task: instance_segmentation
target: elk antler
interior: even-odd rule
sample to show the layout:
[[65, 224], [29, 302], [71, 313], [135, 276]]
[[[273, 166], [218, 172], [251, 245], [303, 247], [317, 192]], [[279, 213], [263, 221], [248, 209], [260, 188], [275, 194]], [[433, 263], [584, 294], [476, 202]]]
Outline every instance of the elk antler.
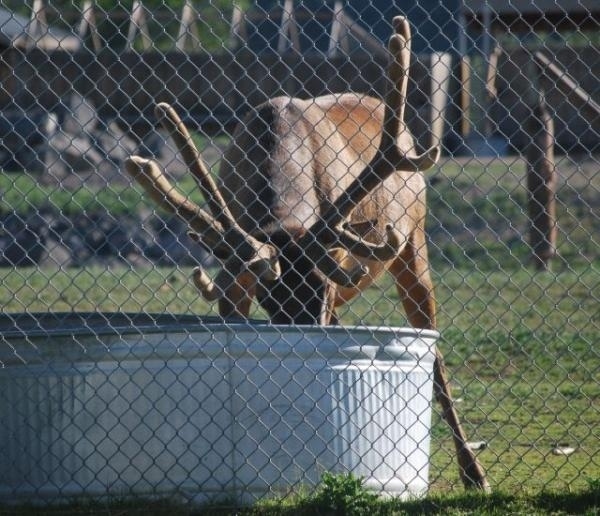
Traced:
[[386, 241], [382, 244], [375, 244], [365, 241], [357, 235], [345, 228], [346, 223], [342, 229], [338, 230], [337, 244], [353, 253], [359, 257], [375, 259], [381, 261], [387, 261], [397, 256], [404, 240], [398, 231], [394, 229], [393, 225], [388, 223], [385, 227], [386, 233]]
[[200, 234], [209, 247], [221, 249], [224, 237], [224, 229], [220, 223], [194, 203], [177, 191], [173, 186], [155, 161], [137, 156], [132, 156], [125, 161], [125, 167], [130, 176], [138, 182], [154, 201], [168, 211], [177, 215], [187, 222], [194, 230]]
[[[156, 115], [166, 129], [170, 133], [181, 153], [185, 163], [195, 177], [210, 209], [212, 216], [207, 213], [176, 190], [166, 177], [156, 162], [135, 156], [130, 157], [126, 162], [126, 170], [138, 182], [157, 204], [185, 220], [196, 233], [192, 234], [193, 238], [201, 243], [221, 259], [234, 260], [240, 263], [240, 267], [253, 273], [257, 279], [274, 280], [280, 277], [281, 271], [277, 257], [278, 253], [274, 246], [261, 242], [243, 230], [235, 221], [226, 205], [222, 195], [200, 156], [187, 129], [173, 108], [164, 102], [156, 106]], [[224, 279], [219, 277], [218, 285], [212, 284], [207, 275], [197, 270], [194, 274], [194, 280], [207, 300], [213, 300], [224, 295], [225, 283]]]
[[366, 242], [344, 229], [342, 224], [358, 204], [376, 187], [397, 171], [416, 171], [429, 169], [438, 161], [440, 152], [439, 147], [433, 147], [420, 155], [414, 154], [414, 149], [400, 149], [397, 142], [399, 134], [406, 129], [404, 121], [404, 114], [408, 82], [408, 72], [410, 61], [410, 27], [407, 19], [402, 16], [394, 17], [393, 23], [396, 33], [390, 37], [389, 49], [393, 58], [387, 72], [391, 84], [386, 95], [384, 119], [380, 144], [372, 160], [349, 186], [311, 227], [300, 243], [308, 257], [314, 260], [323, 273], [333, 281], [343, 286], [353, 285], [369, 270], [365, 267], [357, 266], [351, 271], [341, 270], [337, 262], [328, 256], [326, 249], [333, 246], [343, 246], [360, 256], [390, 259], [398, 253], [401, 243], [401, 237], [393, 228], [387, 227], [387, 242], [379, 245]]
[[203, 161], [186, 127], [173, 107], [164, 102], [158, 104], [155, 108], [156, 117], [170, 134], [178, 148], [186, 165], [195, 177], [212, 215], [228, 230], [234, 228], [239, 229], [225, 202], [223, 197], [212, 176]]

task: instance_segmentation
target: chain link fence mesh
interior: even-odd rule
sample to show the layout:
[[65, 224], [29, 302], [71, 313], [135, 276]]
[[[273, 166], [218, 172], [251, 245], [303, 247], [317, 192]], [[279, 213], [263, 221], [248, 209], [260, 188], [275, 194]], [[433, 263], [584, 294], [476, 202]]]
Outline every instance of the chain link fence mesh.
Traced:
[[[159, 494], [175, 492], [207, 500], [242, 489], [245, 499], [301, 489], [325, 472], [354, 472], [395, 493], [411, 485], [442, 493], [462, 488], [456, 440], [480, 463], [492, 488], [507, 490], [579, 489], [600, 478], [599, 242], [600, 226], [600, 10], [596, 2], [365, 1], [120, 1], [0, 0], [0, 296], [2, 308], [0, 420], [3, 500], [94, 494]], [[426, 173], [397, 172], [366, 196], [374, 202], [326, 219], [341, 206], [332, 203], [367, 165], [379, 144], [390, 62], [387, 43], [399, 13], [410, 20], [412, 49], [404, 118], [415, 142], [399, 137], [401, 151], [416, 155], [440, 145], [442, 158]], [[429, 412], [434, 360], [414, 353], [404, 366], [369, 353], [389, 344], [385, 327], [437, 327], [449, 379], [450, 407], [461, 419], [463, 436], [442, 420], [449, 406]], [[198, 185], [172, 131], [164, 131], [156, 103], [171, 103], [189, 130], [208, 171]], [[169, 182], [152, 198], [125, 170], [132, 154], [143, 169], [151, 157]], [[351, 273], [367, 273], [357, 288], [337, 284]], [[216, 201], [208, 177], [215, 177], [226, 208]], [[211, 213], [200, 224], [198, 206]], [[358, 261], [348, 251], [369, 250]], [[384, 245], [387, 221], [395, 228]], [[176, 190], [191, 204], [169, 197]]]

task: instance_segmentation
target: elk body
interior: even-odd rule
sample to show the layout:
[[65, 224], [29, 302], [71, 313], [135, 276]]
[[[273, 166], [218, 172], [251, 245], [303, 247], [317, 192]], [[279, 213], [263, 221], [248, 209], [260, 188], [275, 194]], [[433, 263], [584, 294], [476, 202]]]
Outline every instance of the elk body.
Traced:
[[[221, 163], [220, 188], [212, 179], [181, 120], [169, 105], [158, 104], [157, 115], [174, 139], [206, 199], [210, 214], [177, 192], [154, 161], [131, 156], [126, 168], [156, 202], [186, 220], [193, 231], [189, 234], [223, 262], [222, 269], [213, 281], [200, 267], [194, 271], [194, 281], [206, 299], [218, 301], [221, 317], [248, 317], [252, 301], [256, 299], [275, 323], [326, 324], [337, 323], [336, 308], [359, 294], [386, 270], [393, 275], [410, 324], [418, 328], [435, 328], [435, 303], [429, 269], [424, 228], [426, 212], [425, 181], [421, 172], [435, 165], [440, 151], [435, 147], [419, 155], [415, 153], [413, 138], [403, 122], [410, 56], [410, 29], [405, 17], [394, 18], [395, 31], [389, 46], [392, 57], [388, 72], [391, 85], [385, 101], [351, 93], [324, 96], [306, 100], [284, 97], [275, 98], [255, 108], [240, 124]], [[484, 473], [467, 443], [451, 399], [442, 357], [438, 351], [435, 369], [434, 386], [444, 414], [453, 431], [461, 475], [465, 485], [488, 489]]]
[[[425, 211], [425, 188], [423, 175], [412, 172], [396, 172], [380, 182], [361, 202], [352, 202], [352, 210], [344, 219], [345, 226], [320, 225], [322, 215], [332, 206], [332, 202], [343, 197], [351, 183], [374, 157], [381, 135], [384, 110], [383, 103], [372, 98], [353, 94], [343, 94], [304, 100], [280, 97], [263, 104], [243, 122], [234, 136], [234, 144], [225, 155], [221, 170], [223, 196], [234, 218], [246, 232], [263, 242], [268, 242], [276, 248], [281, 272], [278, 282], [256, 282], [250, 277], [243, 279], [245, 297], [226, 296], [221, 301], [221, 314], [247, 316], [249, 299], [255, 295], [275, 323], [336, 323], [335, 308], [357, 295], [387, 268], [400, 275], [409, 261], [422, 270], [414, 279], [415, 286], [431, 292], [423, 230]], [[432, 326], [432, 306], [428, 314], [419, 318], [418, 327]], [[328, 270], [328, 261], [333, 259], [334, 266]], [[407, 137], [406, 146], [411, 149], [412, 143]]]

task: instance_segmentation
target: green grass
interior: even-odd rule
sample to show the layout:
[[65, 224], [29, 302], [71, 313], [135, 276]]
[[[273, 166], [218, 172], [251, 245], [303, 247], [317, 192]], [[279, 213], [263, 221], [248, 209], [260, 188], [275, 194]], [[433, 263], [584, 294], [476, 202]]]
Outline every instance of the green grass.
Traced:
[[106, 268], [97, 266], [85, 268], [74, 268], [65, 270], [29, 268], [9, 269], [0, 269], [0, 299], [4, 300], [3, 311], [8, 312], [28, 311], [32, 312], [59, 311], [114, 311], [121, 310], [132, 311], [211, 314], [216, 314], [215, 307], [201, 300], [188, 279], [192, 269], [176, 270], [169, 268]]
[[[597, 292], [600, 275], [598, 269], [591, 268], [535, 275], [526, 270], [517, 271], [508, 279], [503, 272], [489, 273], [454, 270], [436, 271], [437, 294], [440, 310], [441, 346], [453, 379], [455, 397], [463, 399], [458, 408], [470, 439], [487, 441], [489, 447], [478, 454], [494, 487], [513, 492], [580, 489], [592, 478], [600, 478], [600, 382], [600, 352], [596, 344], [600, 339]], [[98, 268], [58, 271], [32, 269], [4, 270], [0, 272], [0, 299], [8, 299], [5, 311], [125, 310], [129, 311], [215, 313], [215, 308], [199, 298], [187, 279], [190, 269], [106, 269]], [[399, 299], [389, 279], [385, 279], [348, 307], [343, 322], [379, 324], [383, 315], [388, 324], [405, 324], [404, 314], [398, 309]], [[449, 430], [436, 413], [433, 428], [431, 479], [433, 492], [460, 492], [462, 488], [458, 476]], [[552, 455], [554, 444], [564, 442], [576, 448], [576, 452], [568, 457]], [[253, 316], [264, 317], [258, 310]]]
[[[288, 495], [284, 498], [274, 498], [260, 501], [251, 506], [241, 507], [232, 502], [198, 505], [170, 499], [117, 499], [101, 502], [85, 500], [45, 507], [43, 514], [49, 516], [84, 514], [90, 516], [112, 515], [143, 516], [165, 515], [174, 516], [208, 515], [213, 516], [372, 516], [404, 516], [433, 514], [463, 516], [503, 516], [507, 514], [535, 516], [551, 514], [555, 516], [580, 515], [596, 516], [600, 510], [600, 485], [598, 481], [589, 481], [586, 487], [576, 491], [561, 491], [545, 490], [538, 492], [515, 492], [497, 491], [488, 495], [476, 492], [455, 494], [431, 495], [425, 498], [412, 500], [384, 499], [368, 491], [361, 485], [361, 481], [349, 475], [330, 475], [324, 477], [320, 485], [313, 491]], [[23, 505], [16, 507], [0, 507], [0, 516], [18, 514], [22, 516], [41, 515], [39, 507]]]
[[[454, 514], [545, 514], [598, 513], [598, 481], [600, 474], [600, 247], [599, 243], [600, 179], [595, 161], [579, 164], [563, 159], [558, 162], [561, 177], [558, 190], [559, 254], [551, 271], [537, 272], [527, 266], [530, 252], [526, 238], [524, 166], [520, 160], [447, 162], [430, 175], [428, 230], [443, 350], [451, 376], [458, 410], [470, 439], [489, 443], [478, 455], [497, 494], [490, 498], [462, 495], [450, 433], [438, 414], [434, 414], [430, 477], [432, 498], [385, 514], [414, 514], [434, 512]], [[165, 268], [143, 269], [92, 267], [84, 269], [0, 269], [0, 295], [4, 311], [62, 311], [113, 310], [214, 314], [216, 307], [200, 299], [189, 280], [190, 269]], [[392, 280], [385, 277], [342, 311], [342, 322], [348, 324], [407, 324]], [[553, 455], [552, 451], [557, 443], [567, 443], [577, 450], [570, 456]], [[263, 514], [294, 514], [280, 501], [278, 511]], [[193, 184], [186, 180], [182, 189], [191, 192]], [[123, 191], [122, 199], [139, 194]], [[259, 308], [252, 316], [265, 317]], [[33, 194], [27, 203], [39, 202]], [[570, 505], [581, 502], [582, 511]]]
[[[43, 185], [38, 180], [40, 176], [21, 171], [13, 172], [0, 171], [0, 215], [14, 212], [23, 215], [36, 210], [53, 210], [69, 216], [77, 216], [77, 214], [107, 211], [116, 216], [133, 213], [145, 207], [155, 207], [140, 187], [127, 180], [112, 184], [108, 187], [87, 185], [83, 179], [79, 187], [67, 189], [59, 185]], [[190, 174], [173, 181], [179, 190], [196, 202], [202, 203], [202, 197], [192, 176]], [[210, 140], [206, 137], [192, 132], [196, 146], [202, 150], [211, 145], [222, 150], [227, 145], [228, 139], [223, 136], [218, 136]], [[215, 173], [217, 169], [215, 162], [207, 163]]]
[[[458, 270], [437, 270], [435, 279], [439, 310], [439, 327], [442, 333], [441, 347], [453, 379], [455, 397], [462, 399], [458, 409], [471, 439], [488, 441], [488, 448], [480, 453], [480, 458], [494, 486], [510, 490], [554, 488], [568, 489], [585, 484], [586, 479], [600, 476], [600, 382], [600, 352], [597, 346], [600, 336], [599, 299], [600, 269], [591, 267], [557, 273], [535, 274], [525, 268], [508, 275], [503, 271], [490, 272]], [[367, 293], [367, 299], [356, 300], [347, 310], [346, 318], [374, 324], [378, 323], [377, 313], [387, 313], [389, 324], [406, 324], [404, 314], [396, 310], [400, 301], [393, 285], [384, 282]], [[451, 437], [445, 424], [436, 415], [434, 427], [432, 486], [442, 491], [461, 489], [455, 466]], [[568, 458], [552, 455], [553, 444], [564, 442], [578, 449]]]
[[[540, 273], [527, 266], [530, 254], [525, 235], [529, 229], [526, 213], [525, 167], [521, 160], [481, 162], [468, 159], [461, 168], [452, 163], [441, 167], [429, 192], [430, 253], [434, 269], [443, 350], [454, 381], [454, 395], [463, 400], [458, 406], [471, 440], [486, 440], [490, 446], [479, 455], [493, 485], [511, 491], [551, 488], [568, 489], [584, 485], [587, 478], [599, 478], [600, 425], [600, 352], [597, 345], [600, 335], [600, 251], [599, 240], [600, 177], [595, 171], [596, 162], [580, 165], [561, 158], [557, 162], [560, 178], [557, 196], [558, 256], [552, 263], [553, 271]], [[438, 420], [433, 430], [439, 438], [434, 445], [433, 469], [446, 472], [431, 480], [442, 490], [456, 488], [459, 480], [448, 476], [453, 460], [448, 431]], [[569, 457], [552, 455], [553, 445], [565, 441], [578, 450]], [[394, 302], [396, 292], [390, 287], [385, 296]]]
[[80, 213], [107, 210], [118, 216], [128, 213], [132, 208], [138, 209], [144, 205], [151, 205], [144, 200], [141, 190], [124, 185], [113, 185], [108, 188], [94, 188], [83, 186], [73, 191], [69, 191], [56, 186], [41, 186], [37, 181], [36, 176], [20, 172], [0, 173], [0, 190], [3, 194], [0, 198], [0, 214], [15, 212], [21, 214], [25, 214], [35, 210], [56, 210], [72, 216]]
[[[0, 214], [5, 214], [13, 212], [23, 215], [36, 210], [51, 210], [75, 217], [79, 214], [108, 211], [115, 216], [121, 216], [139, 210], [144, 207], [156, 207], [147, 197], [140, 187], [123, 184], [114, 184], [104, 188], [93, 187], [84, 185], [74, 190], [66, 190], [58, 186], [41, 186], [37, 181], [36, 177], [25, 173], [15, 172], [13, 173], [0, 173]], [[202, 202], [202, 198], [197, 189], [195, 181], [192, 176], [187, 176], [175, 183], [182, 192], [197, 202]]]

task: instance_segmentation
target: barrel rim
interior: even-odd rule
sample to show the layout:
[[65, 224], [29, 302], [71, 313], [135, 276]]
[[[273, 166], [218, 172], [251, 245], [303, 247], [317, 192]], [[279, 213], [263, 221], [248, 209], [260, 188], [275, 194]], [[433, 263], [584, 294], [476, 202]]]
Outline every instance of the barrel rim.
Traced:
[[285, 333], [295, 330], [302, 332], [345, 333], [354, 332], [371, 332], [401, 334], [414, 337], [438, 339], [440, 335], [437, 330], [385, 325], [372, 326], [364, 325], [325, 326], [319, 325], [285, 325], [273, 324], [266, 320], [233, 318], [227, 319], [216, 316], [185, 314], [141, 312], [102, 312], [73, 312], [38, 312], [0, 313], [0, 335], [6, 338], [15, 337], [58, 336], [90, 334], [95, 335], [115, 335], [209, 330], [214, 331], [250, 330]]

